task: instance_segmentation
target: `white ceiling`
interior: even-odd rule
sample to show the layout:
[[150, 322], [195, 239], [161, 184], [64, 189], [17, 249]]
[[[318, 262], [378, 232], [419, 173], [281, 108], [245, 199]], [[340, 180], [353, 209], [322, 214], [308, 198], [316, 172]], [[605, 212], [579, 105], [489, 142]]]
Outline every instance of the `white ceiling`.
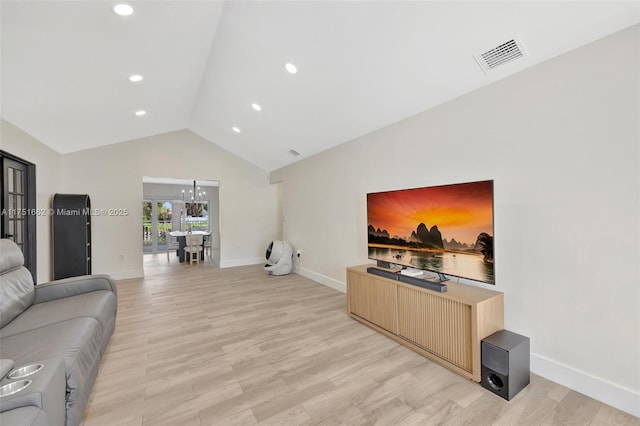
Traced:
[[[1, 1], [1, 73], [0, 115], [61, 154], [185, 128], [270, 171], [418, 113], [555, 56], [640, 22], [639, 1], [537, 1], [468, 2], [402, 1], [373, 2], [361, 1], [129, 1], [136, 13], [124, 19], [111, 12], [112, 1]], [[518, 35], [530, 54], [485, 75], [472, 57]], [[286, 62], [296, 63], [299, 72], [293, 76], [283, 69]], [[144, 75], [143, 83], [129, 83], [128, 76], [135, 73]], [[136, 118], [133, 111], [145, 109], [148, 115]], [[264, 107], [259, 113], [251, 108], [252, 101]], [[303, 154], [297, 157], [289, 153], [290, 148]]]

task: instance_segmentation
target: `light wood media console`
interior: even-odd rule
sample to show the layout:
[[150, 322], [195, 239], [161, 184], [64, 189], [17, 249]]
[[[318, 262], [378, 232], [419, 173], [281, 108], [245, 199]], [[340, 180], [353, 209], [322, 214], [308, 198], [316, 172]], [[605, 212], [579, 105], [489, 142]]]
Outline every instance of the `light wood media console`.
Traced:
[[466, 378], [479, 382], [481, 378], [480, 352], [482, 339], [504, 328], [503, 293], [447, 281], [448, 291], [444, 293], [434, 292], [420, 287], [367, 273], [367, 268], [372, 264], [347, 268], [347, 310], [351, 317], [418, 353]]

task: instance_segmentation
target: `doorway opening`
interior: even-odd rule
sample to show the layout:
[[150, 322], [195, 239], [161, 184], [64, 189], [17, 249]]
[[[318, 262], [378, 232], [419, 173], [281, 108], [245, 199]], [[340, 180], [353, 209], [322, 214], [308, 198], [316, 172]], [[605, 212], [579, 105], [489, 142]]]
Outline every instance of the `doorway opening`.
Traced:
[[220, 258], [219, 207], [219, 182], [208, 180], [193, 180], [166, 178], [143, 177], [142, 223], [143, 241], [142, 250], [143, 254], [148, 255], [166, 254], [170, 262], [179, 262], [179, 251], [176, 247], [176, 237], [170, 234], [179, 231], [185, 232], [194, 231], [209, 233], [210, 245], [208, 256], [218, 265]]

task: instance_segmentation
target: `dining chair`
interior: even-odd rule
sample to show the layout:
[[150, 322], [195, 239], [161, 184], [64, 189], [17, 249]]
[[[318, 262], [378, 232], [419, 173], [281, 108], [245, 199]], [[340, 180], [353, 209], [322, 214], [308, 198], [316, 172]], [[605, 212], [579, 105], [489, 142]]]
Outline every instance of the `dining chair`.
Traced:
[[[185, 263], [187, 259], [187, 254], [189, 257], [189, 263], [192, 264], [194, 260], [198, 263], [200, 263], [201, 254], [203, 250], [203, 234], [187, 234], [186, 237], [186, 245], [184, 249], [185, 254], [184, 257]], [[195, 259], [193, 258], [195, 254]]]
[[208, 234], [204, 240], [203, 246], [205, 253], [206, 256], [207, 254], [209, 258], [212, 258], [212, 234]]
[[167, 261], [170, 262], [170, 254], [171, 252], [175, 253], [175, 250], [179, 249], [179, 243], [176, 237], [171, 236], [169, 232], [166, 232], [165, 235], [166, 249], [167, 257]]

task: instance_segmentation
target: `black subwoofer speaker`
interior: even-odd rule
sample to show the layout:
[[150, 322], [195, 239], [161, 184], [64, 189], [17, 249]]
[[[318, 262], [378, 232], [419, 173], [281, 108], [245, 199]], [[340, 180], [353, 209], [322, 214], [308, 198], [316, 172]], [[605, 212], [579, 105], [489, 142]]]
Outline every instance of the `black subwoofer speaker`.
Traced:
[[502, 330], [482, 340], [481, 345], [481, 385], [506, 400], [510, 400], [530, 382], [530, 343], [529, 338], [507, 330]]

